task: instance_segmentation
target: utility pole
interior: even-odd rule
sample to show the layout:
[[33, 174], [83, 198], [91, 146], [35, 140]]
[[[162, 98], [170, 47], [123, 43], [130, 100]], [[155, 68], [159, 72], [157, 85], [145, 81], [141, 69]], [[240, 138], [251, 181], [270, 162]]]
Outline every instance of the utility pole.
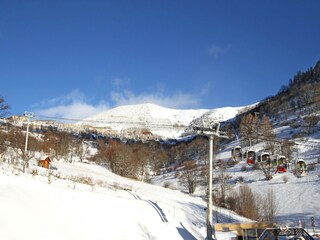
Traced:
[[[25, 143], [24, 156], [26, 159], [27, 150], [28, 142], [29, 128], [30, 122], [30, 118], [34, 118], [35, 114], [34, 116], [34, 113], [30, 112], [26, 112], [25, 111], [24, 116], [26, 116], [28, 121], [27, 122], [27, 127], [26, 136]], [[23, 168], [23, 172], [25, 172], [25, 168], [27, 164], [27, 162], [25, 158], [24, 160], [25, 162]]]
[[207, 136], [209, 139], [209, 171], [208, 186], [208, 190], [207, 211], [207, 235], [206, 240], [212, 240], [213, 231], [212, 216], [212, 181], [213, 175], [212, 171], [213, 165], [213, 143], [214, 137], [223, 138], [228, 138], [225, 132], [222, 132], [218, 129], [220, 128], [220, 124], [219, 122], [214, 124], [210, 127], [194, 127], [193, 129], [198, 132], [198, 134]]
[[25, 146], [25, 154], [27, 151], [28, 140], [29, 128], [30, 122], [30, 118], [33, 118], [34, 117], [34, 113], [30, 112], [26, 112], [25, 111], [24, 116], [26, 116], [28, 121], [27, 122], [27, 129], [26, 133]]

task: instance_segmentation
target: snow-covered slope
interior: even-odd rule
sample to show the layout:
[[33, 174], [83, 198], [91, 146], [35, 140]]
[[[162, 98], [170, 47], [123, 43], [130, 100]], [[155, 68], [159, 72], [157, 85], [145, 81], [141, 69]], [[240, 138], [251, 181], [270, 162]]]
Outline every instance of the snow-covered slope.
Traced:
[[[76, 163], [75, 164], [56, 162], [57, 171], [52, 174], [38, 167], [39, 174], [44, 174], [45, 176], [26, 174], [16, 171], [10, 165], [0, 162], [0, 239], [11, 240], [85, 240], [89, 239], [94, 240], [110, 239], [117, 240], [135, 239], [139, 240], [150, 239], [176, 240], [181, 239], [187, 240], [204, 239], [206, 234], [206, 219], [205, 202], [201, 199], [189, 196], [176, 191], [120, 177], [113, 174], [104, 168], [95, 165]], [[223, 216], [224, 221], [231, 222], [248, 221], [226, 210], [219, 210]], [[80, 179], [87, 179], [89, 184], [83, 184], [76, 181]]]
[[231, 107], [219, 108], [211, 110], [207, 109], [196, 109], [198, 110], [190, 109], [184, 110], [166, 108], [153, 104], [140, 104], [136, 105], [130, 105], [117, 107], [98, 114], [88, 118], [78, 123], [80, 125], [89, 125], [99, 127], [104, 127], [109, 128], [120, 133], [123, 129], [138, 128], [144, 128], [163, 138], [178, 138], [189, 124], [197, 119], [201, 119], [201, 117], [205, 115], [212, 119], [226, 120], [234, 117], [243, 107]]
[[[311, 223], [311, 218], [314, 218], [315, 223], [315, 227], [319, 233], [320, 219], [320, 204], [318, 200], [320, 197], [320, 188], [319, 184], [320, 178], [320, 153], [319, 149], [320, 143], [320, 132], [318, 132], [302, 139], [292, 139], [295, 144], [295, 151], [289, 164], [288, 162], [288, 170], [284, 173], [278, 173], [272, 172], [272, 179], [268, 181], [266, 180], [262, 170], [249, 166], [244, 159], [233, 167], [227, 168], [226, 172], [230, 175], [229, 181], [233, 184], [233, 189], [237, 189], [241, 185], [246, 184], [257, 194], [265, 198], [269, 190], [273, 191], [277, 206], [276, 211], [276, 216], [277, 223], [294, 227], [301, 225], [305, 227], [309, 231], [313, 230]], [[297, 177], [294, 173], [295, 168], [294, 163], [296, 159], [303, 159], [308, 166], [307, 176], [302, 177]], [[231, 149], [236, 146], [241, 145], [239, 140], [235, 140], [218, 153], [216, 158], [226, 160], [231, 158]], [[281, 126], [275, 130], [279, 136], [288, 137], [286, 128]], [[252, 149], [260, 149], [264, 146], [260, 143], [250, 148]], [[242, 181], [236, 181], [240, 179]]]
[[[36, 167], [39, 173], [45, 176], [23, 174], [15, 169], [20, 166], [15, 166], [0, 162], [0, 239], [12, 240], [65, 239], [77, 240], [88, 239], [173, 239], [204, 239], [206, 234], [206, 204], [202, 199], [184, 194], [177, 190], [172, 190], [161, 187], [165, 183], [178, 182], [174, 172], [167, 173], [154, 179], [153, 182], [156, 186], [120, 177], [101, 167], [93, 164], [54, 162], [58, 170], [52, 172]], [[315, 232], [319, 232], [320, 220], [320, 210], [319, 165], [320, 154], [319, 150], [320, 136], [318, 131], [311, 136], [295, 140], [299, 155], [309, 164], [315, 164], [315, 169], [309, 172], [306, 177], [298, 178], [290, 172], [274, 174], [272, 180], [266, 181], [261, 171], [249, 166], [243, 161], [225, 171], [230, 175], [229, 182], [235, 190], [243, 184], [248, 184], [253, 191], [263, 197], [270, 189], [274, 190], [278, 207], [277, 222], [291, 226], [305, 225], [308, 232], [313, 232], [311, 225], [311, 216], [315, 219]], [[230, 222], [249, 221], [227, 210], [214, 207], [213, 222]], [[206, 112], [196, 120], [200, 121], [202, 117], [217, 116], [221, 113], [228, 116], [220, 120], [225, 120], [232, 117], [242, 109], [226, 108]], [[235, 140], [223, 148], [214, 158], [225, 160], [230, 158], [231, 148], [239, 144], [239, 140]], [[278, 136], [286, 137], [291, 136], [290, 128], [281, 126], [275, 130]], [[202, 196], [205, 189], [201, 188], [193, 196]], [[77, 182], [78, 178], [87, 179], [85, 184]], [[162, 117], [160, 109], [153, 116]], [[177, 115], [173, 114], [171, 119], [176, 119]], [[215, 169], [214, 174], [219, 174], [219, 170]]]
[[[320, 153], [319, 149], [320, 143], [320, 135], [316, 133], [313, 137], [305, 138], [303, 143], [297, 141], [299, 150], [299, 157], [304, 159], [306, 163], [314, 166], [314, 168], [309, 170], [307, 175], [303, 177], [298, 177], [293, 174], [294, 168], [293, 164], [289, 164], [288, 172], [282, 173], [272, 173], [272, 179], [267, 181], [262, 171], [247, 164], [245, 158], [234, 166], [225, 168], [225, 173], [227, 177], [228, 190], [237, 192], [240, 186], [247, 185], [258, 198], [262, 199], [266, 198], [269, 191], [273, 191], [276, 206], [275, 209], [276, 221], [278, 224], [285, 225], [292, 227], [304, 226], [306, 230], [313, 234], [314, 230], [318, 233], [320, 232], [320, 188], [319, 184], [320, 180]], [[171, 172], [154, 178], [152, 183], [156, 185], [163, 186], [165, 182], [168, 185], [175, 186], [177, 189], [182, 188], [177, 178], [175, 178], [175, 172]], [[239, 139], [227, 145], [219, 152], [215, 156], [214, 161], [218, 160], [222, 160], [226, 162], [231, 158], [231, 149], [239, 144]], [[221, 173], [221, 168], [215, 168], [212, 175], [217, 178]], [[201, 195], [206, 189], [199, 187], [195, 193]], [[214, 189], [218, 190], [220, 186], [217, 182], [213, 186]], [[315, 228], [313, 229], [311, 222], [312, 217], [315, 223]]]

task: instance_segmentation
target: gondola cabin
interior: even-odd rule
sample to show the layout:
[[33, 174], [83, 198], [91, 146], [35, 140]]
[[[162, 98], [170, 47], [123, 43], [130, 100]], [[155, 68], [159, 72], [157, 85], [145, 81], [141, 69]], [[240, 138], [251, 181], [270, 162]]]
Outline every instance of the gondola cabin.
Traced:
[[276, 168], [276, 172], [282, 173], [287, 171], [287, 160], [285, 156], [283, 155], [277, 155], [274, 164], [275, 162]]
[[231, 154], [232, 159], [237, 160], [241, 160], [242, 158], [242, 150], [241, 146], [235, 146], [233, 149], [232, 147]]
[[262, 151], [264, 152], [260, 152], [260, 154], [258, 156], [258, 161], [262, 163], [269, 164], [271, 163], [270, 155], [271, 157], [270, 153], [266, 152]]
[[247, 163], [249, 165], [254, 165], [256, 160], [256, 154], [254, 150], [247, 150], [245, 153], [246, 164]]
[[295, 166], [296, 170], [296, 173], [298, 177], [302, 177], [307, 175], [307, 167], [306, 162], [302, 159], [298, 159], [296, 162]]

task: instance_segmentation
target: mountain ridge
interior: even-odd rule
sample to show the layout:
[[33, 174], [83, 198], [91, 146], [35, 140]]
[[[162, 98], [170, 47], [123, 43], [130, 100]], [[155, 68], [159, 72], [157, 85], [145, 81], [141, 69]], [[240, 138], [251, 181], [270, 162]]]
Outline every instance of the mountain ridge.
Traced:
[[76, 123], [78, 125], [90, 125], [96, 127], [107, 127], [120, 133], [126, 130], [134, 128], [148, 129], [150, 132], [163, 138], [179, 138], [184, 131], [185, 128], [189, 126], [191, 122], [195, 122], [204, 117], [212, 119], [217, 119], [220, 121], [225, 121], [234, 117], [242, 110], [249, 107], [248, 106], [238, 107], [226, 107], [211, 109], [176, 109], [163, 107], [152, 103], [145, 103], [141, 104], [119, 106], [97, 114]]

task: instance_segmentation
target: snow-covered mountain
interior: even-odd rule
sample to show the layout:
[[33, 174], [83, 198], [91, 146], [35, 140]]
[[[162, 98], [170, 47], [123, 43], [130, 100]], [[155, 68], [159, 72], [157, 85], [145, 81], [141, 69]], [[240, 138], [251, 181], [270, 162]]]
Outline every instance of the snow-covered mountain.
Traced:
[[214, 119], [218, 119], [220, 121], [224, 121], [234, 117], [241, 110], [247, 107], [227, 107], [212, 109], [174, 109], [162, 107], [154, 104], [146, 103], [148, 104], [129, 105], [117, 107], [100, 113], [93, 116], [89, 117], [82, 121], [77, 123], [79, 125], [88, 125], [101, 128], [107, 128], [120, 133], [126, 130], [135, 128], [148, 130], [154, 135], [164, 138], [178, 138], [184, 132], [186, 127], [193, 121], [199, 121], [203, 117]]
[[[152, 185], [118, 176], [103, 167], [87, 163], [60, 161], [53, 161], [54, 170], [47, 170], [31, 164], [26, 174], [22, 172], [22, 164], [14, 165], [3, 157], [0, 161], [0, 238], [9, 240], [18, 239], [24, 240], [53, 239], [101, 239], [101, 236], [108, 239], [204, 239], [206, 235], [206, 202], [200, 198], [206, 190], [205, 186], [199, 186], [194, 194], [190, 196], [179, 191], [183, 189], [175, 171], [166, 172], [152, 178]], [[226, 169], [230, 189], [236, 191], [246, 183], [258, 197], [265, 197], [269, 190], [274, 191], [277, 208], [277, 223], [291, 227], [303, 226], [311, 234], [320, 233], [320, 206], [318, 202], [320, 195], [319, 187], [320, 131], [316, 132], [303, 138], [293, 139], [299, 128], [293, 127], [287, 121], [297, 117], [289, 116], [284, 125], [281, 121], [276, 125], [275, 134], [284, 139], [292, 138], [296, 144], [297, 157], [303, 158], [308, 165], [313, 166], [305, 177], [296, 177], [290, 164], [286, 173], [274, 173], [271, 181], [266, 181], [262, 171], [247, 164], [245, 159]], [[86, 122], [121, 130], [132, 127], [147, 126], [155, 132], [158, 126], [159, 133], [166, 133], [161, 129], [169, 126], [178, 130], [177, 124], [201, 124], [208, 119], [224, 121], [232, 118], [246, 107], [205, 110], [200, 114], [195, 110], [182, 110], [168, 109], [150, 104], [143, 104], [116, 108], [94, 117]], [[241, 217], [231, 211], [213, 206], [213, 223], [246, 222], [251, 221]], [[226, 161], [231, 158], [231, 149], [241, 144], [241, 140], [237, 139], [225, 145], [216, 155], [215, 159]], [[234, 239], [235, 232], [216, 232], [217, 239]], [[220, 175], [220, 169], [214, 168], [214, 176]], [[311, 219], [314, 219], [315, 227], [311, 226]], [[224, 234], [234, 234], [227, 238]], [[19, 232], [15, 229], [19, 225]]]

